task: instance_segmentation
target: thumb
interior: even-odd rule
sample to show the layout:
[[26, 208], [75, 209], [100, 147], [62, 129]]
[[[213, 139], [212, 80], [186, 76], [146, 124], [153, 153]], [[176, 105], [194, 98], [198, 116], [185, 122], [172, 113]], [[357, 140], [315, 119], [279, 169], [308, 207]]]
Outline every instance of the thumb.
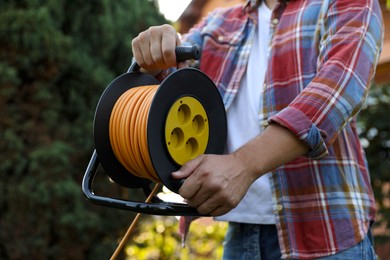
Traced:
[[176, 179], [182, 179], [186, 178], [192, 174], [204, 158], [204, 155], [200, 155], [194, 159], [184, 164], [178, 171], [172, 172], [172, 177]]

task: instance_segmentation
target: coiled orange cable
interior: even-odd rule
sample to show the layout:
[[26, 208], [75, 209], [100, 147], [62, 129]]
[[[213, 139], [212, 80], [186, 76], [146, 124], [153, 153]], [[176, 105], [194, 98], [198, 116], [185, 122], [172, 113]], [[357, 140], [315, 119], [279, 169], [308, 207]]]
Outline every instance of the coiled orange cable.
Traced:
[[116, 102], [111, 113], [109, 125], [109, 134], [111, 146], [116, 157], [125, 168], [134, 175], [141, 178], [146, 178], [157, 183], [161, 182], [158, 177], [152, 164], [149, 153], [147, 139], [147, 123], [149, 111], [153, 98], [158, 88], [158, 85], [150, 85], [131, 88], [121, 95]]

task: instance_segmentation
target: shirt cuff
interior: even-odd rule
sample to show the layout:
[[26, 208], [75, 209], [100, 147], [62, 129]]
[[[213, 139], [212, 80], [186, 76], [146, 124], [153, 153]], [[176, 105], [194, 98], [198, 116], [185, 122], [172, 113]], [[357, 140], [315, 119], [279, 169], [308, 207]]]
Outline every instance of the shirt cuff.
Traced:
[[305, 155], [312, 159], [321, 159], [328, 155], [328, 150], [326, 144], [324, 140], [327, 134], [318, 129], [316, 125], [312, 123], [310, 119], [301, 111], [297, 109], [291, 107], [287, 107], [275, 115], [270, 117], [268, 120], [269, 123], [276, 123], [288, 129], [309, 147], [310, 151]]

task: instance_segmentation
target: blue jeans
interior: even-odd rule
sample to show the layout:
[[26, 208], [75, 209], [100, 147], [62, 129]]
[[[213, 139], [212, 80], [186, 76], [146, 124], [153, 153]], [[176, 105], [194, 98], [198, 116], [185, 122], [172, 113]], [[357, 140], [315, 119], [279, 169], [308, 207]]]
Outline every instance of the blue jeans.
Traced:
[[[260, 225], [236, 223], [230, 222], [226, 235], [224, 245], [223, 260], [272, 260], [281, 259], [281, 253], [278, 240], [276, 226], [274, 225]], [[371, 231], [369, 231], [368, 235], [358, 244], [337, 254], [321, 258], [323, 260], [373, 260], [377, 259], [374, 251], [373, 242]]]

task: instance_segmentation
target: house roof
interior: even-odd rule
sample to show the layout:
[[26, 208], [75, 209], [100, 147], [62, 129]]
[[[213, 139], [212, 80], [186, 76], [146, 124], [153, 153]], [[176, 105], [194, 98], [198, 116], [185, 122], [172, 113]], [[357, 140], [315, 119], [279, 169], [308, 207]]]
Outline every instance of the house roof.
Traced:
[[235, 5], [244, 2], [244, 0], [192, 0], [177, 21], [178, 25], [178, 33], [185, 33], [204, 16], [211, 11], [218, 7], [226, 7]]

